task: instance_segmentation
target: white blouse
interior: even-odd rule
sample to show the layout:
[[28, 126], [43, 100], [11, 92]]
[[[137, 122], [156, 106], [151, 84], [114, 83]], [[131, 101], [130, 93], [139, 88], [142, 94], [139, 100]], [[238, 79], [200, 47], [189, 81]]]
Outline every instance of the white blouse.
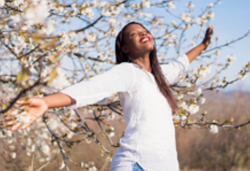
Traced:
[[[124, 132], [124, 136], [119, 139], [120, 146], [113, 157], [111, 165], [111, 171], [132, 171], [134, 162], [137, 162], [146, 171], [179, 171], [179, 165], [177, 155], [175, 137], [175, 130], [172, 117], [172, 111], [166, 99], [160, 91], [154, 78], [153, 74], [143, 69], [139, 68], [139, 66], [133, 63], [123, 62], [112, 67], [112, 68], [105, 72], [89, 79], [73, 85], [59, 92], [64, 93], [75, 99], [77, 103], [66, 107], [72, 109], [95, 103], [98, 101], [117, 93], [118, 93], [120, 102], [123, 108], [124, 116], [126, 124], [126, 128]], [[161, 64], [160, 66], [167, 81], [170, 84], [174, 83], [180, 75], [184, 74], [189, 68], [189, 60], [185, 54], [167, 64]]]

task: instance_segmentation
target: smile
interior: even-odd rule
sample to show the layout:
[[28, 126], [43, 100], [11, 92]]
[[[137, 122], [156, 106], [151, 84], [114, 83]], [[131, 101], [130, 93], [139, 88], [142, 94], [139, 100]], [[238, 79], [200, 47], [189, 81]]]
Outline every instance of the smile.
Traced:
[[146, 37], [142, 37], [140, 40], [141, 43], [145, 43], [146, 42], [151, 41], [149, 37], [147, 35]]

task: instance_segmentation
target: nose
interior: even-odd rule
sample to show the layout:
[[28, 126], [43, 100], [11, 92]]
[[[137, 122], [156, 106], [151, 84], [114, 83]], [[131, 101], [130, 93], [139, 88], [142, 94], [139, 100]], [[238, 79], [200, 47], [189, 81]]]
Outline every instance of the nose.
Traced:
[[141, 36], [140, 34], [141, 37], [146, 35], [147, 33], [148, 32], [145, 31], [141, 32]]

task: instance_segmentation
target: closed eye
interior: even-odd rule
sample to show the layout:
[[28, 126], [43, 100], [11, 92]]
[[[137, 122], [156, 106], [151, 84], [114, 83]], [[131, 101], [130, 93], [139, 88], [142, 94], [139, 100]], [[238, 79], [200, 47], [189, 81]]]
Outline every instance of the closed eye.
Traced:
[[135, 32], [130, 35], [133, 36], [137, 34], [137, 32], [136, 34]]

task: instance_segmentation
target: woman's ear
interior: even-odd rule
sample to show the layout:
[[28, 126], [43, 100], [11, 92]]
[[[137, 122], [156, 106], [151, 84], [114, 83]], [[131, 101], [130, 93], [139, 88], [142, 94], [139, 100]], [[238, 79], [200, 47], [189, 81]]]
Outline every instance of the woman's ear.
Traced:
[[123, 53], [129, 53], [129, 49], [125, 46], [122, 46], [121, 49]]

